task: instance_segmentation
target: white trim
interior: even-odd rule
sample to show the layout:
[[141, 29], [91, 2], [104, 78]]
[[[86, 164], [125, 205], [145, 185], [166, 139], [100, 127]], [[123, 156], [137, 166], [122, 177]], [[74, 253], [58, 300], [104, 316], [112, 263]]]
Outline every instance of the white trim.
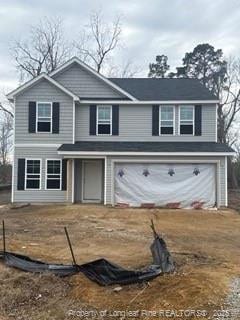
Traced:
[[[192, 125], [193, 127], [193, 133], [191, 134], [181, 134], [180, 130], [181, 122], [181, 109], [182, 107], [186, 107], [185, 105], [179, 105], [178, 110], [179, 114], [178, 115], [178, 135], [181, 136], [195, 136], [195, 106], [193, 105], [188, 105], [187, 107], [192, 107], [193, 113]], [[191, 120], [186, 120], [189, 121]]]
[[76, 160], [72, 159], [72, 203], [74, 203], [75, 199], [75, 161]]
[[225, 205], [227, 208], [228, 204], [228, 177], [227, 170], [228, 172], [227, 167], [228, 167], [227, 156], [225, 156], [225, 180], [224, 178], [225, 182]]
[[110, 160], [114, 162], [134, 163], [220, 163], [220, 160], [216, 159], [211, 160], [207, 159], [203, 160], [193, 159], [194, 160], [188, 159], [177, 159], [179, 160], [173, 159], [155, 159], [157, 160], [151, 159], [127, 159], [116, 158]]
[[82, 161], [81, 170], [81, 201], [83, 204], [84, 200], [83, 201], [84, 194], [84, 173], [85, 161]]
[[[36, 158], [25, 158], [25, 173], [24, 190], [27, 191], [36, 191], [41, 190], [42, 186], [42, 159]], [[40, 161], [40, 170], [39, 177], [40, 175], [39, 180], [39, 188], [27, 188], [27, 162], [33, 160]]]
[[11, 100], [20, 93], [33, 85], [37, 82], [42, 79], [46, 79], [47, 80], [55, 86], [57, 87], [68, 95], [72, 97], [75, 101], [79, 101], [79, 97], [74, 94], [59, 83], [53, 79], [49, 77], [46, 73], [43, 73], [38, 76], [27, 82], [21, 86], [7, 94], [7, 98], [10, 100]]
[[[62, 159], [52, 158], [46, 158], [45, 161], [45, 190], [54, 191], [58, 191], [62, 190]], [[60, 161], [60, 183], [59, 188], [55, 189], [49, 188], [47, 188], [47, 184], [48, 168], [48, 161]]]
[[173, 105], [180, 104], [188, 105], [203, 104], [214, 104], [219, 102], [219, 100], [165, 100], [149, 100], [144, 101], [140, 100], [135, 101], [127, 100], [120, 100], [122, 99], [116, 100], [86, 100], [82, 99], [84, 100], [80, 100], [80, 104], [115, 104], [126, 105], [145, 105], [160, 104], [168, 105], [169, 104], [175, 104]]
[[218, 104], [216, 104], [216, 116], [215, 131], [215, 142], [219, 141], [218, 140], [218, 114], [217, 110], [218, 108]]
[[[53, 115], [53, 103], [48, 101], [44, 102], [40, 101], [37, 101], [36, 104], [36, 124], [35, 122], [36, 129], [36, 133], [52, 133], [52, 129]], [[50, 118], [50, 131], [38, 131], [38, 122], [40, 122], [42, 121], [39, 121], [38, 112], [39, 104], [50, 104], [51, 113]]]
[[220, 160], [217, 164], [216, 180], [216, 186], [218, 191], [219, 189], [219, 192], [217, 192], [217, 207], [220, 207], [221, 203], [221, 164]]
[[236, 154], [233, 152], [108, 152], [88, 151], [58, 151], [58, 154], [63, 155], [71, 155], [78, 156], [76, 155], [101, 156], [106, 156], [110, 155], [117, 156], [115, 155], [128, 156], [232, 156]]
[[76, 130], [76, 109], [75, 102], [73, 99], [73, 143], [75, 143], [75, 139], [76, 133], [75, 134]]
[[13, 109], [14, 118], [13, 121], [13, 160], [12, 164], [13, 162], [12, 169], [12, 178], [11, 195], [11, 203], [15, 202], [14, 201], [14, 192], [15, 192], [14, 187], [15, 185], [14, 180], [15, 176], [14, 178], [15, 172], [15, 165], [17, 165], [16, 161], [18, 161], [15, 158], [15, 118], [16, 120], [15, 115], [15, 102], [16, 102], [14, 98]]
[[107, 157], [104, 157], [104, 205], [108, 204], [107, 203]]
[[[96, 115], [96, 136], [112, 136], [112, 106], [98, 105], [97, 104]], [[98, 124], [99, 126], [98, 119], [98, 111], [99, 107], [109, 107], [110, 109], [110, 134], [99, 134], [98, 131]]]
[[[175, 110], [176, 106], [174, 105], [168, 106], [171, 107], [172, 107], [173, 111], [173, 119], [171, 120], [161, 120], [161, 111], [163, 106], [164, 108], [164, 105], [160, 105], [159, 108], [159, 136], [174, 136], [176, 135], [175, 124]], [[161, 134], [161, 121], [173, 121], [173, 134]]]
[[170, 159], [160, 160], [149, 160], [143, 159], [145, 160], [137, 159], [127, 159], [129, 160], [123, 159], [111, 159], [111, 205], [114, 206], [115, 204], [114, 195], [115, 191], [114, 170], [115, 163], [166, 163], [209, 163], [213, 164], [212, 163], [216, 164], [217, 177], [216, 192], [216, 199], [217, 207], [221, 206], [220, 205], [220, 197], [221, 191], [219, 182], [220, 168], [220, 160], [196, 160], [198, 159], [190, 160], [178, 160], [174, 159], [168, 160]]
[[54, 76], [55, 75], [71, 65], [71, 64], [76, 63], [89, 72], [93, 74], [93, 75], [109, 85], [111, 87], [120, 93], [126, 96], [132, 100], [138, 100], [133, 96], [105, 77], [83, 62], [78, 58], [76, 57], [74, 57], [72, 58], [61, 66], [52, 72], [50, 73], [50, 77]]
[[18, 147], [24, 147], [22, 148], [29, 147], [38, 147], [36, 148], [43, 147], [48, 147], [52, 148], [55, 147], [57, 148], [61, 146], [61, 144], [46, 144], [30, 143], [24, 143], [20, 144], [22, 143], [18, 144], [18, 143], [13, 146], [20, 148]]
[[[97, 156], [83, 155], [84, 156], [78, 155], [71, 155], [71, 159], [103, 159], [105, 158], [104, 154], [103, 156]], [[66, 156], [62, 156], [64, 157], [62, 158], [69, 159], [69, 155], [64, 155]]]

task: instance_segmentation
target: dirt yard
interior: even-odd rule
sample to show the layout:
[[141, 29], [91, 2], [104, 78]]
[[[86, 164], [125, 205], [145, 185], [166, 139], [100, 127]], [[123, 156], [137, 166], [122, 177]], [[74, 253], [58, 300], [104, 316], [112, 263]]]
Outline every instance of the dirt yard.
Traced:
[[[129, 268], [139, 268], [151, 263], [151, 255], [149, 247], [153, 238], [150, 226], [150, 218], [154, 219], [156, 227], [162, 234], [177, 265], [176, 273], [159, 277], [149, 283], [124, 286], [120, 291], [113, 291], [118, 286], [102, 287], [90, 281], [82, 274], [62, 279], [49, 275], [35, 275], [8, 268], [0, 263], [0, 319], [38, 320], [57, 319], [166, 319], [172, 318], [189, 319], [224, 319], [213, 310], [228, 309], [224, 304], [229, 296], [231, 283], [240, 276], [240, 215], [234, 210], [205, 211], [150, 209], [121, 209], [90, 205], [48, 206], [33, 206], [12, 210], [3, 205], [0, 208], [0, 218], [5, 219], [7, 242], [7, 249], [50, 262], [72, 263], [63, 228], [67, 226], [71, 237], [75, 254], [79, 264], [103, 257]], [[200, 310], [198, 316], [186, 313], [181, 316], [181, 310]], [[149, 312], [164, 310], [158, 317]], [[107, 315], [99, 313], [107, 309]], [[85, 314], [80, 314], [80, 310], [85, 310]], [[167, 310], [173, 312], [170, 317]], [[232, 317], [227, 319], [240, 319]]]

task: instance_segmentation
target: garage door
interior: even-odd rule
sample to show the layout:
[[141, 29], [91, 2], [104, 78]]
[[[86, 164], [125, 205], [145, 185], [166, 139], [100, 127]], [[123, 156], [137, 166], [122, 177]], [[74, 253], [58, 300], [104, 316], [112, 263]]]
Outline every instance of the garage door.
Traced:
[[115, 188], [114, 186], [115, 203], [126, 204], [133, 206], [140, 206], [144, 204], [153, 204], [157, 206], [174, 206], [184, 208], [191, 208], [202, 207], [207, 208], [215, 206], [216, 198], [216, 175], [215, 164], [165, 164], [153, 163], [149, 164], [143, 163], [116, 163], [114, 172]]

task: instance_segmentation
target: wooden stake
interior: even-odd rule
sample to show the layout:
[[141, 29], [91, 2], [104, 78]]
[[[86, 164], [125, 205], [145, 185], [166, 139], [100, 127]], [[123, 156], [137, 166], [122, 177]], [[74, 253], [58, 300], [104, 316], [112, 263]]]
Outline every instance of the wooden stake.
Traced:
[[68, 232], [66, 227], [64, 227], [65, 232], [67, 239], [71, 254], [72, 255], [73, 265], [77, 265], [76, 262], [72, 247]]
[[3, 248], [4, 256], [6, 251], [6, 246], [5, 231], [5, 223], [3, 219], [2, 222], [2, 228], [3, 242]]

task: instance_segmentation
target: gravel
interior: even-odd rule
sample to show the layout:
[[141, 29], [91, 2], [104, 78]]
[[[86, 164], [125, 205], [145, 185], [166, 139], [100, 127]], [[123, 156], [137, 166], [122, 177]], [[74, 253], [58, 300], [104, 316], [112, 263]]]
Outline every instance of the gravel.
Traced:
[[219, 310], [218, 315], [215, 315], [217, 316], [212, 319], [217, 320], [223, 320], [221, 319], [228, 320], [235, 320], [240, 319], [240, 279], [239, 277], [233, 279], [230, 285], [230, 291], [224, 303], [222, 310]]

